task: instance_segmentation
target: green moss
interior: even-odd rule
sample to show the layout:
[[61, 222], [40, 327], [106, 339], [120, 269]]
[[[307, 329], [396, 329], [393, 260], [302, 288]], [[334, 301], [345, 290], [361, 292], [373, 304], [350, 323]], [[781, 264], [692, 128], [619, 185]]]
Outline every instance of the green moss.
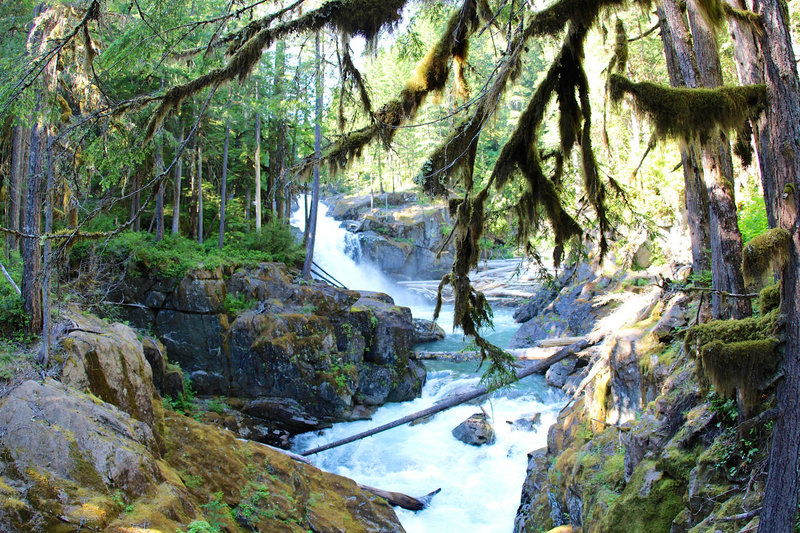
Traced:
[[663, 472], [659, 471], [653, 461], [645, 460], [637, 466], [631, 479], [620, 496], [613, 502], [595, 530], [599, 533], [650, 533], [664, 531], [670, 531], [671, 523], [683, 508], [684, 485]]
[[632, 95], [639, 109], [652, 117], [657, 132], [661, 135], [683, 137], [699, 134], [708, 134], [719, 128], [727, 131], [736, 129], [747, 120], [760, 114], [766, 106], [766, 89], [764, 85], [735, 86], [724, 86], [713, 89], [699, 88], [675, 88], [648, 82], [635, 83], [618, 74], [612, 74], [609, 79], [611, 99], [618, 103], [626, 93]]
[[730, 395], [736, 390], [740, 390], [747, 405], [754, 406], [760, 391], [767, 386], [777, 371], [782, 359], [779, 337], [781, 322], [778, 310], [774, 310], [761, 317], [756, 317], [740, 320], [721, 320], [695, 326], [688, 330], [685, 343], [689, 355], [696, 358], [698, 362], [697, 368], [701, 377], [711, 382], [722, 395]]
[[766, 287], [759, 293], [759, 309], [762, 315], [779, 308], [781, 296], [781, 285], [777, 283]]
[[782, 269], [789, 256], [791, 237], [788, 231], [782, 228], [773, 228], [752, 239], [743, 246], [742, 270], [746, 281], [753, 283], [765, 275], [771, 274], [770, 269], [777, 270]]

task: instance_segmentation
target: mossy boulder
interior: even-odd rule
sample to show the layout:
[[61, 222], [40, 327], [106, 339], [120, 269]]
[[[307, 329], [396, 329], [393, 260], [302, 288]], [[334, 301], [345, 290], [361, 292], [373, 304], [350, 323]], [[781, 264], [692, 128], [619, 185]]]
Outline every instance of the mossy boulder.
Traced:
[[610, 506], [607, 512], [594, 530], [600, 533], [668, 533], [674, 520], [684, 507], [682, 496], [685, 487], [678, 481], [658, 469], [654, 461], [644, 460], [636, 469], [633, 476], [619, 497]]
[[49, 380], [44, 383], [25, 382], [0, 402], [0, 530], [11, 532], [45, 531], [62, 532], [83, 530], [134, 531], [146, 524], [149, 531], [183, 531], [204, 521], [230, 533], [250, 531], [281, 531], [303, 533], [307, 531], [387, 532], [403, 531], [391, 507], [382, 499], [361, 490], [354, 481], [319, 470], [262, 445], [237, 439], [233, 433], [208, 426], [173, 412], [166, 413], [164, 432], [166, 451], [162, 456], [155, 452], [154, 436], [147, 426], [107, 403]]
[[108, 324], [101, 319], [91, 316], [76, 315], [71, 319], [78, 327], [61, 341], [66, 353], [61, 379], [65, 384], [78, 390], [87, 390], [104, 401], [113, 404], [155, 430], [160, 423], [159, 417], [161, 404], [159, 395], [154, 386], [151, 367], [145, 356], [143, 346], [135, 330], [125, 324], [117, 323]]

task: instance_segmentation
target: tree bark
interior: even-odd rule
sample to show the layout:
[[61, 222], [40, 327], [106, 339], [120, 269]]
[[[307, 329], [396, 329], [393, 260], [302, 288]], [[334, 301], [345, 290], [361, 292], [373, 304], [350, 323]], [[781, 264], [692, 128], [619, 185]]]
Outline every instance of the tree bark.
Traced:
[[219, 229], [218, 248], [222, 251], [224, 244], [224, 238], [226, 211], [227, 195], [227, 178], [230, 132], [230, 115], [229, 111], [230, 105], [230, 92], [229, 90], [228, 105], [228, 115], [226, 119], [225, 136], [223, 155], [222, 176], [220, 195]]
[[[742, 298], [726, 300], [719, 291], [741, 294], [746, 292], [741, 268], [742, 252], [741, 234], [738, 228], [734, 195], [733, 168], [730, 144], [725, 132], [721, 131], [701, 140], [704, 175], [709, 198], [709, 213], [712, 266], [712, 315], [715, 319], [744, 318], [752, 313], [750, 300]], [[688, 0], [686, 5], [694, 46], [694, 50], [699, 72], [700, 86], [714, 88], [723, 85], [722, 70], [718, 52], [718, 43], [714, 31], [709, 25], [697, 4], [697, 0]]]
[[197, 138], [197, 217], [197, 238], [199, 243], [203, 245], [203, 236], [204, 232], [203, 221], [204, 214], [203, 203], [203, 176], [202, 172], [203, 168], [202, 147], [199, 135]]
[[[286, 196], [286, 167], [285, 163], [286, 149], [286, 120], [283, 107], [279, 106], [278, 112], [274, 119], [274, 125], [276, 137], [274, 156], [274, 161], [270, 160], [270, 166], [274, 176], [274, 186], [273, 190], [275, 206], [274, 215], [279, 221], [284, 217], [285, 205], [288, 200]], [[275, 62], [275, 71], [273, 83], [273, 92], [272, 97], [274, 102], [280, 102], [284, 99], [285, 93], [283, 80], [286, 68], [286, 42], [282, 40], [276, 43]]]
[[[685, 188], [684, 194], [691, 244], [693, 262], [692, 266], [695, 274], [710, 270], [710, 237], [708, 196], [703, 179], [702, 171], [697, 157], [698, 147], [694, 140], [686, 139], [681, 143], [680, 149]], [[665, 0], [657, 9], [670, 82], [673, 87], [687, 87], [686, 77], [692, 80], [696, 79], [692, 56], [686, 54], [688, 47], [688, 32], [675, 0]]]
[[[44, 258], [42, 292], [42, 343], [41, 350], [38, 355], [38, 362], [43, 365], [47, 365], [49, 358], [49, 349], [51, 340], [50, 331], [50, 283], [52, 267], [52, 242], [47, 238], [44, 242]], [[46, 158], [45, 216], [45, 233], [51, 233], [53, 229], [53, 198], [55, 182], [53, 153], [51, 143], [47, 141]]]
[[23, 274], [21, 287], [24, 311], [29, 318], [28, 330], [36, 335], [42, 332], [42, 261], [40, 243], [37, 237], [41, 231], [41, 214], [44, 179], [42, 171], [42, 159], [46, 135], [42, 131], [42, 126], [39, 122], [32, 127], [28, 179], [28, 191], [26, 199], [24, 233], [35, 236], [22, 238], [22, 250]]
[[[764, 83], [763, 64], [763, 55], [757, 33], [752, 26], [734, 17], [729, 17], [727, 22], [733, 44], [733, 51], [740, 83], [743, 85]], [[769, 129], [766, 123], [766, 115], [763, 114], [756, 119], [751, 121], [756, 158], [764, 187], [774, 187], [774, 182], [771, 178], [775, 166], [774, 155], [770, 148], [770, 136]], [[727, 0], [728, 4], [735, 9], [746, 10], [753, 10], [752, 6], [748, 5], [742, 0]], [[775, 213], [767, 209], [768, 222], [770, 227], [776, 227]], [[765, 190], [765, 196], [771, 197], [775, 196], [775, 191]]]
[[[182, 164], [182, 154], [178, 159], [176, 163], [173, 192], [173, 199], [172, 220], [171, 231], [172, 235], [178, 235], [180, 231], [180, 206], [181, 200]], [[179, 127], [179, 134], [178, 147], [182, 146], [184, 139], [184, 130], [183, 121], [181, 121]]]
[[312, 197], [309, 220], [307, 225], [306, 254], [302, 272], [303, 279], [310, 279], [314, 252], [319, 199], [320, 173], [319, 162], [321, 155], [321, 125], [323, 106], [323, 85], [322, 52], [321, 33], [317, 32], [315, 42], [316, 76], [315, 125], [315, 163], [313, 169]]
[[[261, 210], [261, 159], [260, 155], [261, 151], [261, 118], [260, 113], [256, 112], [255, 117], [255, 140], [254, 163], [255, 168], [254, 191], [255, 221], [256, 232], [260, 233], [262, 225]], [[256, 102], [258, 99], [258, 86], [256, 83]]]
[[[775, 162], [774, 173], [764, 177], [767, 211], [771, 212], [778, 226], [787, 229], [791, 236], [789, 259], [782, 273], [781, 311], [786, 317], [786, 342], [784, 346], [784, 376], [777, 387], [777, 403], [779, 410], [773, 431], [768, 474], [759, 529], [760, 533], [788, 533], [793, 531], [798, 505], [798, 474], [800, 466], [800, 232], [800, 141], [800, 83], [788, 23], [789, 19], [786, 4], [775, 0], [756, 0], [753, 7], [763, 20], [763, 32], [759, 37], [763, 52], [768, 103], [766, 114], [766, 123], [770, 131], [771, 151]], [[767, 187], [766, 183], [770, 178], [774, 181]]]
[[[155, 215], [156, 233], [156, 242], [163, 240], [165, 231], [164, 222], [164, 181], [162, 178], [155, 187], [157, 187]], [[156, 150], [154, 170], [157, 177], [160, 177], [164, 171], [163, 150], [161, 136], [156, 141]]]

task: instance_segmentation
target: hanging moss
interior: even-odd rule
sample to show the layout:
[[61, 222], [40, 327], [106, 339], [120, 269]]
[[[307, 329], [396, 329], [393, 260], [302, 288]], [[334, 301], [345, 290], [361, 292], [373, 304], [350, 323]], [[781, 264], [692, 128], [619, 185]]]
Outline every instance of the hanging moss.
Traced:
[[736, 140], [733, 147], [733, 150], [742, 163], [743, 167], [748, 167], [752, 164], [753, 154], [752, 141], [753, 131], [749, 120], [743, 123], [736, 131]]
[[782, 353], [779, 347], [783, 322], [776, 307], [762, 316], [738, 320], [718, 320], [695, 326], [689, 329], [686, 336], [685, 345], [690, 356], [698, 360], [697, 370], [699, 375], [712, 384], [722, 395], [731, 395], [736, 389], [740, 391], [746, 404], [751, 407], [756, 405], [760, 392], [770, 384], [779, 369], [782, 358]]
[[760, 15], [752, 11], [736, 9], [726, 2], [723, 6], [724, 11], [727, 16], [740, 22], [747, 24], [755, 31], [759, 34], [763, 31], [763, 22]]
[[339, 115], [338, 117], [340, 129], [344, 129], [345, 125], [344, 113], [345, 97], [355, 88], [358, 92], [362, 109], [366, 116], [372, 120], [373, 113], [371, 100], [362, 76], [360, 71], [355, 67], [350, 53], [349, 38], [342, 38], [341, 69], [341, 96], [339, 100]]
[[766, 108], [766, 89], [764, 85], [733, 86], [724, 86], [713, 89], [701, 88], [674, 88], [648, 82], [634, 83], [619, 74], [611, 74], [609, 82], [611, 100], [618, 103], [626, 93], [632, 95], [638, 108], [651, 117], [659, 135], [685, 137], [697, 134], [710, 134], [718, 128], [727, 131], [740, 128], [744, 122], [759, 115]]
[[693, 0], [698, 7], [702, 15], [712, 28], [718, 28], [722, 26], [725, 19], [725, 12], [723, 0]]
[[781, 270], [789, 257], [791, 236], [787, 230], [782, 228], [773, 228], [747, 242], [743, 248], [742, 270], [746, 281], [753, 284], [763, 276], [769, 274], [771, 270]]
[[[400, 19], [400, 13], [408, 0], [330, 0], [317, 9], [313, 10], [294, 20], [272, 27], [256, 24], [248, 26], [247, 31], [239, 34], [231, 46], [232, 56], [227, 65], [188, 82], [174, 87], [166, 92], [147, 127], [146, 141], [149, 141], [162, 124], [168, 113], [179, 106], [182, 101], [206, 88], [239, 78], [240, 81], [247, 77], [261, 57], [263, 50], [276, 40], [291, 34], [317, 31], [327, 26], [332, 27], [348, 35], [361, 35], [370, 42], [382, 28], [396, 24]], [[268, 16], [270, 24], [274, 18]]]
[[766, 314], [774, 310], [779, 309], [781, 297], [781, 288], [780, 283], [776, 283], [763, 288], [759, 295], [759, 308], [762, 315]]

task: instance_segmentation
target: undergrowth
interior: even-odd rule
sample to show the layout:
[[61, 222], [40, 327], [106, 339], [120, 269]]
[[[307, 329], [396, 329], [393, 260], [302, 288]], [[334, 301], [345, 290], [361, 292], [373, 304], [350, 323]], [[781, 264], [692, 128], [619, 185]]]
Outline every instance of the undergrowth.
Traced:
[[71, 260], [74, 264], [94, 253], [120, 263], [133, 263], [150, 271], [155, 271], [167, 278], [181, 278], [189, 269], [202, 265], [208, 269], [227, 265], [252, 266], [262, 262], [281, 262], [295, 266], [301, 265], [304, 258], [304, 250], [295, 240], [288, 226], [275, 222], [265, 224], [260, 233], [229, 232], [226, 236], [226, 243], [221, 251], [217, 246], [217, 239], [213, 238], [202, 244], [182, 236], [169, 235], [157, 243], [154, 235], [146, 232], [124, 232], [108, 242], [86, 242], [77, 244], [72, 250]]

